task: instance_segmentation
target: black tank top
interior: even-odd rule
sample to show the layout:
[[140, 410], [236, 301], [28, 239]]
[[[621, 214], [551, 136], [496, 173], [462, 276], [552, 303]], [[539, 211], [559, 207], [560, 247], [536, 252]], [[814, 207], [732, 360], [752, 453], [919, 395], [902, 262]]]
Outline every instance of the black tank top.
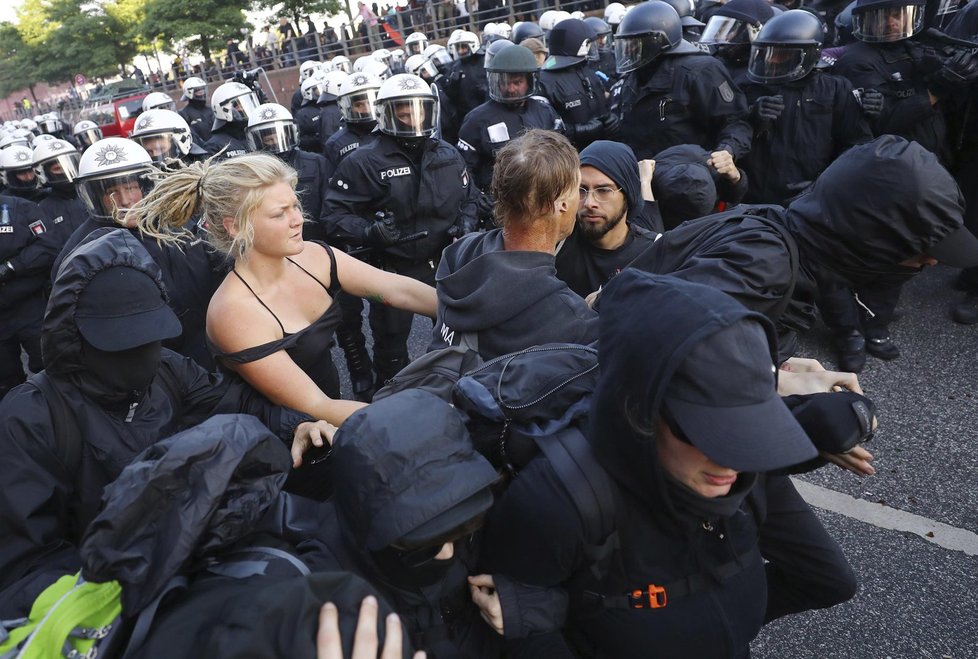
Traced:
[[319, 283], [334, 301], [316, 321], [298, 332], [288, 333], [276, 315], [257, 295], [246, 281], [235, 270], [231, 271], [270, 313], [282, 329], [283, 338], [232, 353], [222, 353], [211, 343], [216, 360], [225, 367], [253, 362], [282, 350], [311, 378], [324, 393], [333, 398], [340, 397], [338, 378], [330, 356], [330, 346], [334, 331], [341, 321], [341, 309], [334, 299], [341, 288], [338, 278], [335, 257], [330, 247], [324, 243], [316, 242], [325, 248], [330, 260], [330, 287], [326, 286], [317, 278], [292, 260], [287, 259]]

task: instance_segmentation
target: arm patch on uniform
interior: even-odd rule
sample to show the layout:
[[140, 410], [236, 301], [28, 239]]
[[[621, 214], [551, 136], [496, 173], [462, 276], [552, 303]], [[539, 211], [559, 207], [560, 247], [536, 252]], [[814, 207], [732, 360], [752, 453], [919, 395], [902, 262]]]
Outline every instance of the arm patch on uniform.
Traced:
[[475, 150], [472, 145], [465, 141], [460, 138], [457, 144], [457, 148], [462, 151], [473, 151]]
[[38, 220], [27, 225], [34, 235], [39, 236], [46, 232], [46, 228], [42, 220]]
[[729, 103], [733, 102], [735, 95], [733, 90], [729, 82], [725, 80], [717, 87], [720, 96], [724, 102]]

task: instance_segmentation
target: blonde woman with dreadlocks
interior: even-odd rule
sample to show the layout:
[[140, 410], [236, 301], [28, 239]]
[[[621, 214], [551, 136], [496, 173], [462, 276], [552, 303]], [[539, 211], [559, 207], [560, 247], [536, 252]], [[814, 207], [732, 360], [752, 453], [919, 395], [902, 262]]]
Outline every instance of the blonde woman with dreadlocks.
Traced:
[[[236, 373], [273, 402], [293, 408], [338, 426], [364, 403], [339, 399], [338, 377], [328, 348], [341, 314], [333, 299], [340, 290], [371, 301], [433, 317], [437, 308], [434, 288], [409, 278], [379, 270], [321, 242], [302, 241], [303, 215], [295, 192], [296, 172], [276, 157], [265, 154], [249, 154], [218, 163], [202, 162], [168, 174], [145, 199], [129, 210], [143, 231], [165, 242], [176, 242], [195, 212], [206, 222], [210, 243], [233, 259], [234, 267], [212, 297], [207, 314], [207, 336], [219, 364]], [[297, 467], [307, 445], [291, 449]]]

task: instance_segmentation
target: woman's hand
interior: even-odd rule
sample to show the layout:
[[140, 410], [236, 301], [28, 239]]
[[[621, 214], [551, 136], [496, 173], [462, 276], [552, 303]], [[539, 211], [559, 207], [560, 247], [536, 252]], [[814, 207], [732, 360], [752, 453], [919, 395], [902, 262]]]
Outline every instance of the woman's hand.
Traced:
[[480, 615], [498, 635], [504, 635], [504, 625], [499, 597], [492, 576], [487, 574], [468, 576], [468, 581], [472, 600], [480, 610]]
[[812, 394], [846, 390], [861, 394], [863, 393], [857, 377], [854, 373], [827, 371], [817, 360], [804, 358], [791, 358], [781, 365], [778, 381], [778, 394], [782, 396]]
[[320, 420], [300, 423], [295, 430], [291, 451], [293, 459], [293, 467], [296, 468], [302, 465], [302, 455], [313, 447], [324, 447], [324, 442], [331, 445], [337, 428], [328, 422]]

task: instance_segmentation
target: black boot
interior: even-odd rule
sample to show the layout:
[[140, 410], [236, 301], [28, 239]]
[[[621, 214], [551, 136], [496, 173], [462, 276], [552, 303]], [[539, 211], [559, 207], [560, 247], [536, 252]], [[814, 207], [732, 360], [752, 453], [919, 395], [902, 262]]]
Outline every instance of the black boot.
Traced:
[[374, 391], [373, 370], [371, 360], [366, 348], [365, 339], [360, 331], [350, 331], [342, 327], [337, 329], [336, 335], [345, 357], [350, 377], [353, 393], [356, 400], [369, 403], [372, 399]]
[[866, 336], [866, 351], [873, 356], [883, 360], [892, 360], [900, 357], [900, 351], [889, 335], [888, 328], [883, 327], [881, 328], [875, 328], [871, 331], [867, 329]]
[[860, 373], [865, 365], [866, 357], [866, 341], [862, 334], [857, 330], [852, 330], [844, 334], [838, 335], [835, 340], [835, 346], [838, 353], [838, 367], [840, 371], [856, 373]]
[[978, 293], [974, 292], [968, 292], [962, 300], [953, 307], [952, 312], [952, 319], [956, 322], [961, 324], [970, 325], [978, 324]]

